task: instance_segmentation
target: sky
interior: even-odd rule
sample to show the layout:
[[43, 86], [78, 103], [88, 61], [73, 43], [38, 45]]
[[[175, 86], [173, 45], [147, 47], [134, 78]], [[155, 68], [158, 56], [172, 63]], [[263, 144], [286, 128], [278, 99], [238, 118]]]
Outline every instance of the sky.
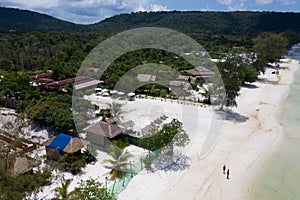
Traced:
[[57, 18], [81, 24], [89, 24], [98, 22], [106, 18], [122, 13], [128, 13], [142, 11], [168, 11], [175, 10], [188, 11], [192, 10], [203, 11], [233, 11], [237, 10], [258, 11], [268, 11], [291, 12], [300, 12], [300, 0], [0, 0], [0, 7], [8, 7], [34, 11], [50, 15]]

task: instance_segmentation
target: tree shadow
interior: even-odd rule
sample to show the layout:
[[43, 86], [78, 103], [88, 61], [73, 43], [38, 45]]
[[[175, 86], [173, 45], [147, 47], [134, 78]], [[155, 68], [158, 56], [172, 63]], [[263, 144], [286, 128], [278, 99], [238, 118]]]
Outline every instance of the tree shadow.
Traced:
[[259, 82], [265, 84], [275, 84], [275, 85], [279, 82], [277, 81], [273, 81], [269, 80], [266, 78], [258, 78], [257, 82]]
[[254, 89], [259, 88], [259, 87], [253, 84], [245, 83], [245, 85], [244, 83], [242, 87], [250, 89]]
[[154, 161], [154, 165], [155, 169], [159, 170], [170, 171], [176, 172], [177, 171], [181, 171], [186, 169], [190, 167], [190, 163], [188, 162], [192, 159], [190, 157], [181, 153], [175, 153], [173, 156], [162, 154]]
[[231, 110], [227, 110], [223, 111], [216, 111], [217, 114], [225, 120], [234, 122], [238, 123], [242, 123], [247, 121], [250, 118], [248, 117], [247, 117]]

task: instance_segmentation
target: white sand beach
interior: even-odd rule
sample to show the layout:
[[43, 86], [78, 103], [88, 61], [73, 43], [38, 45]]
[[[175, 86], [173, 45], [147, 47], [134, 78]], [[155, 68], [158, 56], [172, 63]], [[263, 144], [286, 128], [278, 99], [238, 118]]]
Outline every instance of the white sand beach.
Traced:
[[[164, 171], [160, 170], [153, 173], [141, 173], [134, 177], [124, 191], [119, 194], [118, 199], [123, 200], [146, 200], [161, 199], [165, 200], [184, 199], [214, 199], [234, 200], [248, 199], [255, 179], [259, 171], [269, 157], [278, 147], [283, 137], [283, 133], [282, 126], [278, 123], [277, 118], [281, 105], [289, 90], [289, 85], [293, 80], [293, 75], [299, 67], [299, 62], [294, 60], [283, 60], [279, 75], [272, 74], [273, 69], [267, 69], [265, 75], [260, 75], [260, 80], [252, 84], [242, 88], [241, 93], [237, 100], [239, 106], [233, 109], [231, 114], [227, 118], [221, 131], [221, 137], [217, 144], [211, 153], [203, 159], [199, 159], [194, 152], [199, 152], [199, 142], [201, 142], [201, 134], [196, 134], [193, 142], [185, 153], [190, 157], [189, 167], [179, 171]], [[228, 180], [222, 172], [222, 168], [224, 164], [230, 169], [230, 179]], [[240, 118], [243, 122], [238, 122]]]

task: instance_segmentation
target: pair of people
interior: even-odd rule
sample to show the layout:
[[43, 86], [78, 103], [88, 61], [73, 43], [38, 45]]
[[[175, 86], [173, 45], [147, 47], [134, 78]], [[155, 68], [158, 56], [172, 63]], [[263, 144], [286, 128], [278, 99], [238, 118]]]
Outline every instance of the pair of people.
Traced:
[[223, 169], [223, 174], [225, 174], [226, 171], [227, 176], [227, 179], [229, 179], [229, 175], [230, 173], [229, 169], [227, 169], [227, 173], [226, 170], [226, 166], [224, 164]]

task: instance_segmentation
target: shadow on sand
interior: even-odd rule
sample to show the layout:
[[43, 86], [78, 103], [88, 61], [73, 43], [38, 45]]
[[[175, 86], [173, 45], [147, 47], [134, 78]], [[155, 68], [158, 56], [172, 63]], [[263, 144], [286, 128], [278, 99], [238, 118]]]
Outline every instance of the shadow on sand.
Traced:
[[176, 172], [177, 171], [181, 171], [186, 169], [190, 167], [189, 160], [190, 162], [190, 157], [181, 153], [175, 153], [172, 158], [168, 155], [160, 155], [154, 162], [154, 167], [159, 170], [170, 171]]
[[256, 81], [264, 84], [274, 84], [274, 85], [278, 84], [278, 81], [272, 81], [265, 78], [260, 78]]
[[250, 89], [255, 89], [260, 87], [257, 86], [252, 84], [246, 83], [245, 83], [242, 87]]
[[[241, 123], [245, 122], [250, 118], [235, 112], [231, 110], [226, 110], [224, 111], [216, 111], [217, 114], [225, 120], [228, 121], [236, 122], [237, 123]], [[225, 115], [224, 113], [225, 111]]]

